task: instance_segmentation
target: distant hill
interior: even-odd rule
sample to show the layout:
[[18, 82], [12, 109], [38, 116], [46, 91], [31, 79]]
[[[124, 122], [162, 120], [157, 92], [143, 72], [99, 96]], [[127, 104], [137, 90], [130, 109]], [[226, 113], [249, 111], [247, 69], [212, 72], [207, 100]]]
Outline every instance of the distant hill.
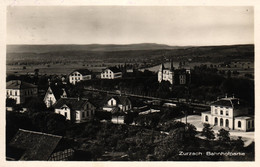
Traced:
[[175, 46], [171, 46], [162, 44], [150, 43], [141, 43], [139, 44], [129, 44], [125, 45], [109, 44], [99, 44], [79, 45], [7, 45], [7, 53], [38, 53], [55, 52], [60, 51], [58, 52], [71, 51], [101, 51], [105, 52], [110, 51], [124, 51], [145, 50], [162, 50], [186, 48], [188, 47]]

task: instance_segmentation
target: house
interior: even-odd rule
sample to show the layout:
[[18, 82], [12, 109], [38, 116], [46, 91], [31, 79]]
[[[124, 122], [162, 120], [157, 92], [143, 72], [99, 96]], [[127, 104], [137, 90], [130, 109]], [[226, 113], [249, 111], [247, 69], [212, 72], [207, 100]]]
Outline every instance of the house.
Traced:
[[38, 89], [36, 85], [30, 83], [24, 82], [20, 80], [11, 80], [6, 83], [6, 92], [7, 98], [10, 98], [15, 100], [16, 102], [16, 104], [21, 104], [25, 102], [26, 100], [27, 99], [31, 97], [37, 97], [38, 95]]
[[66, 117], [67, 120], [70, 120], [76, 123], [80, 123], [85, 121], [93, 117], [94, 116], [96, 107], [95, 108], [94, 104], [87, 99], [73, 98], [60, 98], [54, 105], [55, 113], [60, 114]]
[[201, 116], [201, 120], [203, 123], [207, 123], [211, 125], [217, 126], [233, 130], [249, 131], [254, 129], [254, 117], [248, 115], [248, 107], [241, 102], [238, 98], [230, 97], [226, 97], [218, 100], [214, 102], [210, 105], [211, 111], [205, 112], [203, 112]]
[[52, 107], [54, 103], [55, 104], [57, 100], [59, 100], [61, 98], [66, 98], [67, 96], [67, 94], [65, 88], [61, 88], [61, 87], [54, 85], [56, 86], [49, 86], [48, 90], [47, 90], [45, 95], [44, 100], [43, 100], [46, 105], [47, 108], [51, 107], [51, 105]]
[[92, 72], [87, 69], [77, 69], [79, 70], [74, 70], [73, 72], [69, 74], [69, 82], [74, 85], [78, 82], [86, 80], [91, 80], [92, 78]]
[[158, 82], [161, 83], [163, 81], [168, 81], [173, 85], [184, 85], [189, 83], [190, 81], [190, 69], [184, 69], [181, 65], [178, 70], [173, 67], [173, 63], [171, 60], [171, 67], [169, 68], [165, 68], [163, 62], [161, 65], [158, 72]]
[[74, 151], [72, 148], [72, 141], [66, 139], [61, 136], [55, 135], [39, 132], [32, 131], [21, 129], [19, 129], [15, 136], [7, 146], [6, 151], [6, 159], [9, 160], [16, 160], [29, 161], [33, 160], [44, 161], [58, 161], [71, 160], [73, 157]]
[[102, 71], [101, 75], [101, 79], [111, 79], [122, 78], [122, 71], [116, 67], [109, 67]]
[[103, 111], [114, 112], [112, 111], [117, 110], [121, 112], [125, 112], [131, 110], [132, 108], [131, 100], [127, 97], [121, 96], [111, 96], [107, 97], [104, 101]]

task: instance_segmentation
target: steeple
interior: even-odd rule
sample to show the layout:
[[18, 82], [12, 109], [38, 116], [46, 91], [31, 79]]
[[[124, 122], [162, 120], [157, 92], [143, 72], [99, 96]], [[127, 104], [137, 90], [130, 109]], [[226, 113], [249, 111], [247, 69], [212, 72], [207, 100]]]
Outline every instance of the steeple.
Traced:
[[164, 64], [165, 63], [162, 63], [159, 70], [162, 71], [165, 69]]
[[171, 59], [171, 68], [169, 69], [174, 70], [173, 63], [173, 59]]

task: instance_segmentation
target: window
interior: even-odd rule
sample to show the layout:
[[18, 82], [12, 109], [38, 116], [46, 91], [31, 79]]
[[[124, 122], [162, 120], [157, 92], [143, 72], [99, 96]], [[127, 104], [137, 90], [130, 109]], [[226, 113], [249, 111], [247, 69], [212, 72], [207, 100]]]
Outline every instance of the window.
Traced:
[[205, 121], [208, 122], [208, 116], [205, 116]]
[[226, 116], [230, 115], [229, 114], [229, 111], [227, 109], [226, 111]]
[[254, 126], [254, 120], [252, 120], [252, 129]]
[[251, 124], [249, 123], [251, 123], [249, 119], [248, 124], [248, 128], [250, 128]]
[[229, 127], [229, 121], [230, 120], [226, 119], [226, 127]]
[[241, 121], [238, 121], [238, 127], [241, 128]]
[[111, 106], [113, 106], [113, 100], [111, 100]]
[[223, 110], [220, 110], [220, 115], [223, 115]]
[[64, 112], [64, 115], [67, 119], [67, 112]]
[[17, 96], [17, 91], [15, 91], [15, 96]]
[[89, 111], [87, 111], [87, 117], [89, 117]]
[[223, 126], [223, 119], [221, 117], [220, 122], [220, 126]]
[[10, 95], [12, 95], [12, 89], [10, 92]]
[[85, 116], [85, 111], [83, 111], [82, 114], [82, 118], [86, 117]]
[[215, 110], [215, 114], [218, 114], [218, 110], [216, 108]]
[[218, 119], [219, 118], [215, 117], [215, 121], [214, 125], [218, 125]]

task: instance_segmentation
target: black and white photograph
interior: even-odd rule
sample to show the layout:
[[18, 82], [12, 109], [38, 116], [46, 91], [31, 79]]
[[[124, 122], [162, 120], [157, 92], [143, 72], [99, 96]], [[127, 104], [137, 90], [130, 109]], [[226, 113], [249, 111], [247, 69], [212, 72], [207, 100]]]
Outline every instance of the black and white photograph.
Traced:
[[5, 97], [5, 161], [69, 161], [73, 162], [106, 161], [160, 161], [175, 162], [226, 161], [255, 162], [255, 156], [255, 64], [255, 6], [119, 6], [21, 6], [11, 5], [6, 7], [6, 51]]

